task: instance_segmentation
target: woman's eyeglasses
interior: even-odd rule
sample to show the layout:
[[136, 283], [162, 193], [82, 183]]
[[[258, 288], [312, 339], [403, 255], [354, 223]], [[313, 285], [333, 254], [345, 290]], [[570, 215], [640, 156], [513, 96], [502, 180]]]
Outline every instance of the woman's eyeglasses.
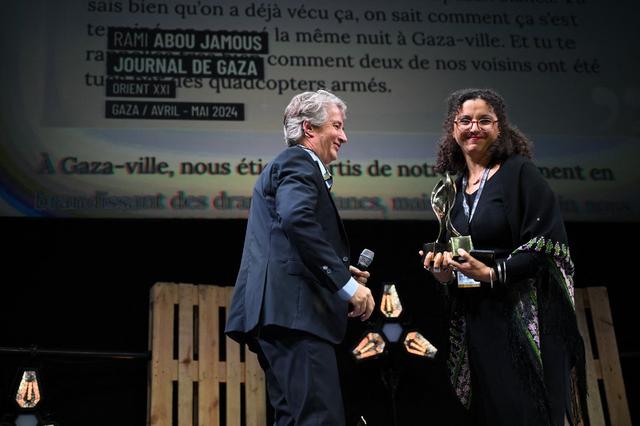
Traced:
[[477, 124], [479, 128], [487, 130], [491, 128], [498, 120], [494, 120], [490, 118], [482, 118], [478, 120], [473, 120], [466, 118], [462, 118], [454, 121], [460, 130], [468, 130], [472, 128], [474, 123], [478, 123]]

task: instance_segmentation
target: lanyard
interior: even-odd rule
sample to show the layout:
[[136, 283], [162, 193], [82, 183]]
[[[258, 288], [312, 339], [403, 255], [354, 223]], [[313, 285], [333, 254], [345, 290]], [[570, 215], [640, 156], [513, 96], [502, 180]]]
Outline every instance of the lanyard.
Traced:
[[467, 177], [463, 175], [462, 186], [463, 193], [462, 195], [464, 212], [469, 224], [470, 224], [474, 214], [477, 206], [485, 184], [487, 180], [490, 169], [486, 167], [481, 178], [480, 185], [479, 185], [470, 213], [469, 211], [469, 207], [466, 196], [467, 181]]

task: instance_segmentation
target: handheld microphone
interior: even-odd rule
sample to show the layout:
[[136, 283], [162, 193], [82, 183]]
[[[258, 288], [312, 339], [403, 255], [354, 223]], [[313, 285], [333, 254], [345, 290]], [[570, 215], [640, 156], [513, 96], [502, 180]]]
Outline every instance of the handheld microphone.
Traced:
[[374, 257], [374, 252], [370, 250], [365, 248], [361, 253], [357, 264], [358, 269], [365, 272], [372, 262]]

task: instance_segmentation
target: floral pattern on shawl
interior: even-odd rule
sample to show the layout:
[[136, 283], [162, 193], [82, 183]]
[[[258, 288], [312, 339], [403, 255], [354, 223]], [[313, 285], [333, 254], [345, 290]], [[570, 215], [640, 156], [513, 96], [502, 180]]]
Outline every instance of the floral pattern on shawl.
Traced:
[[450, 351], [449, 358], [447, 363], [451, 382], [457, 396], [464, 407], [469, 409], [471, 400], [471, 381], [470, 366], [468, 358], [467, 342], [465, 337], [466, 323], [464, 315], [455, 313], [451, 322], [450, 331]]
[[552, 268], [551, 272], [555, 275], [556, 281], [562, 284], [562, 291], [570, 302], [571, 306], [575, 309], [574, 298], [574, 282], [573, 278], [574, 272], [574, 265], [571, 259], [569, 249], [567, 245], [563, 243], [555, 242], [542, 236], [533, 239], [516, 249], [513, 253], [532, 251], [548, 255], [553, 261], [556, 268]]

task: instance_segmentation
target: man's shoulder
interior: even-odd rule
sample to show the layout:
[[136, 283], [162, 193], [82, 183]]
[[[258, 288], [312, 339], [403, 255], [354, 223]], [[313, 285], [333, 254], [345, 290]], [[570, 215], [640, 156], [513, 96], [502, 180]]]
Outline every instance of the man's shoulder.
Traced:
[[281, 151], [275, 158], [274, 160], [285, 160], [293, 158], [307, 158], [307, 157], [311, 158], [307, 152], [303, 149], [296, 145], [290, 146]]
[[280, 168], [284, 166], [297, 168], [298, 167], [311, 167], [315, 166], [315, 162], [307, 152], [303, 149], [297, 146], [291, 146], [293, 147], [288, 147], [279, 153], [271, 162], [276, 165]]

